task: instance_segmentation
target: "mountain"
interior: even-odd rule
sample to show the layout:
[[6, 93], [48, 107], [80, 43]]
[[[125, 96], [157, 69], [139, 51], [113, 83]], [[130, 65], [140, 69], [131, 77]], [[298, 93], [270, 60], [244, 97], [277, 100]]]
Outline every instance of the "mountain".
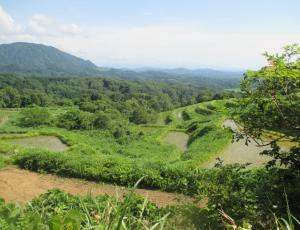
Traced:
[[120, 69], [116, 68], [100, 67], [97, 66], [91, 62], [74, 56], [53, 47], [40, 44], [18, 42], [16, 43], [0, 45], [0, 73], [15, 73], [19, 75], [32, 75], [44, 77], [51, 76], [59, 77], [76, 76], [91, 76], [133, 80], [152, 80], [170, 83], [175, 83], [198, 86], [198, 87], [219, 88], [238, 88], [239, 80], [242, 76], [242, 72], [236, 72], [222, 71], [210, 69], [190, 69], [180, 68], [170, 69], [150, 68], [128, 69], [124, 68]]
[[134, 70], [137, 72], [142, 72], [140, 73], [150, 72], [154, 73], [156, 72], [169, 74], [175, 76], [182, 76], [187, 77], [185, 76], [194, 77], [216, 77], [220, 78], [225, 77], [223, 78], [230, 77], [238, 77], [238, 78], [242, 77], [243, 73], [243, 71], [226, 71], [218, 70], [207, 68], [191, 69], [183, 68], [179, 68], [167, 69], [159, 68], [143, 67], [145, 68], [139, 68]]
[[0, 45], [0, 72], [5, 72], [21, 74], [26, 75], [36, 75], [59, 76], [75, 75], [78, 76], [93, 75], [100, 74], [97, 66], [91, 62], [74, 56], [59, 50], [53, 47], [40, 44], [18, 42], [16, 43], [8, 44], [4, 44]]

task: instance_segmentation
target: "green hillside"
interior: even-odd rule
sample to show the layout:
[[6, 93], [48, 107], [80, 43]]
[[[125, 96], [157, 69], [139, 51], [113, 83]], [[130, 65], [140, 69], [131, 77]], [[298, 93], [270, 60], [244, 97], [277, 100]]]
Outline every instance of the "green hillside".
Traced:
[[98, 73], [98, 67], [91, 62], [82, 59], [61, 51], [53, 47], [40, 44], [27, 43], [21, 42], [17, 42], [19, 43], [5, 44], [0, 45], [0, 72], [10, 72], [24, 74], [46, 75], [50, 76], [71, 75], [79, 76], [90, 75], [94, 75]]
[[59, 77], [98, 76], [109, 78], [131, 80], [153, 80], [170, 84], [193, 85], [193, 86], [217, 89], [234, 89], [238, 87], [239, 81], [242, 76], [241, 72], [220, 71], [203, 69], [192, 70], [180, 69], [172, 69], [168, 70], [162, 69], [123, 69], [104, 67], [98, 67], [90, 61], [84, 60], [75, 56], [71, 55], [53, 47], [40, 44], [20, 42], [17, 43], [5, 44], [0, 45], [0, 73], [12, 73], [25, 76], [52, 77]]

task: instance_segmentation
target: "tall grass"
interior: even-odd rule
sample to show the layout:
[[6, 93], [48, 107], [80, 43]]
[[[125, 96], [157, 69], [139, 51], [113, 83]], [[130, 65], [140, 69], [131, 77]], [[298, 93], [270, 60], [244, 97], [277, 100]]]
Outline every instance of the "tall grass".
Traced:
[[286, 206], [287, 218], [279, 217], [276, 216], [276, 214], [274, 214], [274, 218], [276, 227], [276, 230], [292, 230], [299, 229], [300, 227], [300, 220], [299, 220], [293, 215], [292, 215], [289, 204], [288, 198], [286, 192], [284, 192], [285, 197], [286, 201]]
[[58, 190], [51, 190], [22, 207], [15, 204], [6, 204], [2, 199], [0, 202], [0, 228], [8, 230], [23, 229], [35, 229], [39, 230], [44, 229], [56, 230], [61, 229], [84, 229], [88, 230], [97, 229], [111, 230], [132, 229], [163, 229], [168, 217], [170, 213], [166, 210], [157, 208], [155, 205], [140, 197], [132, 192], [127, 193], [121, 201], [107, 196], [90, 197], [92, 196], [83, 197], [73, 196]]

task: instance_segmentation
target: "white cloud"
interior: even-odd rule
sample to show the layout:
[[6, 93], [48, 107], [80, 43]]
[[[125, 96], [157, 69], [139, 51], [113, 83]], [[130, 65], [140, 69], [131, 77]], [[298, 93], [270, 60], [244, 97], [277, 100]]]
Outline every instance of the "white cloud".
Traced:
[[0, 33], [0, 42], [8, 42], [23, 41], [41, 43], [54, 46], [68, 52], [93, 61], [100, 66], [155, 66], [178, 67], [212, 67], [243, 68], [254, 68], [260, 65], [264, 64], [264, 59], [261, 55], [262, 52], [267, 51], [275, 52], [280, 51], [282, 46], [300, 41], [300, 32], [294, 33], [282, 33], [281, 31], [266, 33], [251, 31], [244, 32], [240, 31], [227, 33], [216, 31], [208, 31], [196, 25], [161, 24], [133, 27], [107, 26], [93, 25], [85, 26], [81, 25], [61, 23], [45, 15], [37, 14], [32, 16], [24, 28], [17, 26], [13, 19], [0, 7], [0, 26], [11, 33]]
[[31, 33], [46, 36], [44, 35], [51, 36], [61, 36], [64, 34], [74, 34], [82, 32], [78, 25], [74, 24], [66, 24], [60, 23], [42, 14], [36, 14], [31, 17], [28, 24], [27, 29], [28, 32]]
[[[239, 68], [252, 68], [264, 63], [264, 58], [260, 55], [265, 51], [280, 51], [281, 47], [287, 44], [300, 41], [300, 34], [259, 33], [243, 32], [230, 33], [216, 32], [208, 32], [195, 26], [175, 25], [153, 25], [131, 28], [105, 27], [87, 28], [86, 36], [72, 37], [56, 41], [57, 45], [73, 52], [79, 55], [96, 61], [100, 65], [109, 65], [113, 64], [121, 66], [133, 65], [160, 66], [179, 66], [198, 67], [205, 66]], [[80, 52], [85, 50], [85, 54]]]
[[3, 34], [14, 33], [18, 31], [19, 29], [17, 25], [15, 23], [13, 19], [0, 5], [0, 33]]

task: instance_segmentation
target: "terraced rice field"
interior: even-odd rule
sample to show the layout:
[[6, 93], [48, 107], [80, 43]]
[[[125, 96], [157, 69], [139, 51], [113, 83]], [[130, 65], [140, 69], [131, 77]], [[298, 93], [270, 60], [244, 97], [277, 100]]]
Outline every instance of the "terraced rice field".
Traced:
[[58, 138], [54, 136], [35, 136], [33, 137], [27, 137], [21, 138], [7, 139], [6, 142], [16, 145], [19, 145], [23, 147], [32, 148], [39, 148], [46, 149], [46, 150], [59, 152], [64, 151], [68, 149], [68, 146], [65, 144]]
[[188, 148], [188, 141], [189, 137], [186, 133], [177, 131], [169, 131], [166, 136], [163, 138], [162, 142], [166, 144], [169, 144], [174, 145], [181, 151], [186, 151]]
[[[270, 156], [260, 155], [262, 151], [270, 149], [270, 146], [260, 146], [252, 139], [246, 146], [245, 141], [241, 140], [237, 142], [230, 143], [224, 150], [213, 159], [204, 163], [201, 167], [211, 168], [215, 165], [217, 157], [223, 160], [223, 164], [232, 164], [236, 163], [243, 164], [250, 163], [249, 167], [260, 167], [265, 166], [266, 163], [272, 159]], [[238, 132], [239, 128], [237, 124], [233, 121], [228, 119], [223, 123], [223, 127], [227, 128], [231, 128], [234, 132]], [[281, 148], [282, 151], [288, 150], [295, 145], [289, 141], [282, 141], [277, 143]], [[264, 140], [260, 140], [261, 144], [265, 144], [271, 139], [266, 137]]]

